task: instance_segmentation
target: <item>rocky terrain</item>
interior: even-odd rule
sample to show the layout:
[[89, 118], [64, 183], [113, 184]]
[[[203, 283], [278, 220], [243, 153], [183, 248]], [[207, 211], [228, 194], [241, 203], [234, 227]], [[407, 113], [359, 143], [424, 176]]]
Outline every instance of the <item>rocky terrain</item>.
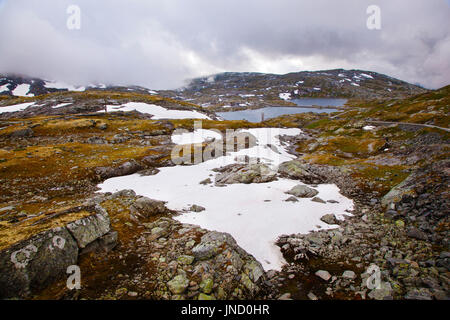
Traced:
[[425, 89], [385, 75], [370, 71], [337, 69], [333, 70], [317, 71], [311, 72], [307, 71], [282, 75], [255, 73], [224, 73], [192, 80], [186, 87], [176, 91], [162, 91], [161, 94], [183, 100], [189, 101], [214, 110], [259, 108], [267, 106], [291, 106], [296, 105], [288, 100], [303, 97], [328, 98], [341, 98], [367, 100], [378, 99], [401, 98], [426, 92]]
[[32, 97], [51, 93], [60, 92], [76, 91], [81, 92], [92, 90], [112, 90], [126, 92], [131, 92], [147, 94], [157, 94], [157, 92], [149, 89], [138, 86], [120, 86], [101, 84], [92, 84], [85, 86], [79, 85], [77, 86], [55, 81], [51, 81], [38, 78], [32, 78], [24, 75], [4, 74], [0, 74], [0, 97], [6, 98], [7, 97]]
[[[287, 115], [260, 123], [241, 121], [218, 121], [211, 110], [193, 103], [188, 92], [199, 92], [199, 99], [217, 96], [206, 92], [213, 89], [232, 91], [234, 76], [229, 74], [207, 82], [209, 89], [199, 80], [175, 98], [169, 91], [160, 95], [109, 89], [47, 93], [30, 97], [6, 97], [0, 101], [0, 298], [65, 299], [442, 299], [449, 298], [449, 167], [448, 156], [450, 87], [428, 92], [420, 88], [371, 73], [362, 72], [374, 78], [355, 82], [364, 88], [353, 95], [343, 87], [333, 87], [332, 97], [354, 97], [368, 101], [352, 101], [346, 111], [330, 115], [314, 113]], [[226, 129], [301, 128], [301, 134], [279, 138], [295, 159], [282, 163], [275, 173], [261, 163], [218, 168], [216, 176], [203, 184], [262, 184], [286, 178], [306, 184], [288, 191], [286, 201], [300, 201], [305, 197], [324, 202], [314, 191], [322, 184], [336, 184], [344, 196], [352, 199], [355, 205], [346, 219], [338, 219], [335, 212], [329, 212], [320, 219], [331, 228], [317, 228], [314, 232], [279, 235], [277, 243], [287, 263], [281, 271], [267, 270], [229, 234], [179, 222], [178, 217], [184, 213], [171, 210], [167, 203], [139, 195], [127, 189], [112, 193], [98, 193], [98, 185], [108, 179], [133, 174], [152, 177], [165, 168], [176, 166], [170, 153], [174, 146], [172, 135], [176, 129], [194, 130], [194, 117], [200, 118], [204, 129], [214, 129], [225, 134]], [[80, 290], [68, 290], [66, 268], [77, 264], [82, 269], [82, 286]], [[318, 85], [308, 72], [288, 76], [307, 85]], [[387, 86], [384, 81], [392, 81], [392, 95], [369, 85]], [[337, 83], [341, 73], [353, 80], [354, 71], [334, 71]], [[247, 91], [263, 89], [264, 84], [257, 88], [241, 79]], [[379, 284], [371, 287], [375, 274], [370, 270], [379, 270]], [[202, 150], [217, 142], [213, 140], [200, 143]], [[286, 78], [273, 77], [281, 84], [292, 85]], [[196, 204], [189, 210], [200, 213], [204, 208]], [[321, 96], [306, 91], [297, 95]], [[227, 81], [231, 87], [223, 87], [221, 80]], [[323, 89], [329, 82], [321, 81]], [[382, 96], [383, 100], [370, 100]]]

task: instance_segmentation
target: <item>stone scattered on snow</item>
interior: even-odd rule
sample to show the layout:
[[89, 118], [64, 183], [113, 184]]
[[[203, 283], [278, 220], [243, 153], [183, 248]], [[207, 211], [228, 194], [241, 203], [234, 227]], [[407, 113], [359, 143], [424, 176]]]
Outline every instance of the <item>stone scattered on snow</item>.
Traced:
[[189, 211], [196, 212], [201, 212], [206, 210], [207, 209], [201, 206], [197, 205], [193, 204], [195, 205], [192, 205], [189, 209]]
[[317, 195], [319, 192], [316, 190], [304, 185], [297, 185], [290, 190], [285, 193], [301, 198], [311, 198]]
[[145, 217], [147, 218], [153, 216], [161, 214], [166, 214], [170, 212], [170, 210], [166, 207], [165, 202], [151, 199], [146, 197], [142, 197], [138, 199], [133, 203], [132, 208], [136, 210]]
[[314, 202], [326, 204], [327, 202], [322, 199], [318, 197], [314, 197], [314, 198], [310, 200]]
[[299, 202], [299, 201], [296, 197], [292, 196], [288, 198], [284, 201], [289, 202]]
[[329, 214], [322, 216], [320, 220], [328, 224], [332, 225], [339, 224], [339, 221], [334, 214]]
[[281, 176], [302, 181], [303, 183], [314, 184], [322, 183], [326, 181], [326, 178], [312, 171], [310, 165], [299, 160], [293, 160], [280, 164], [278, 171]]
[[274, 181], [277, 173], [264, 164], [260, 164], [244, 165], [235, 164], [222, 168], [218, 169], [219, 173], [216, 177], [216, 184], [229, 184], [242, 183], [246, 184], [255, 183], [262, 183]]
[[96, 174], [100, 176], [101, 179], [106, 179], [114, 177], [129, 175], [137, 172], [143, 169], [143, 167], [138, 163], [134, 160], [131, 160], [124, 163], [118, 167], [99, 167], [95, 169]]

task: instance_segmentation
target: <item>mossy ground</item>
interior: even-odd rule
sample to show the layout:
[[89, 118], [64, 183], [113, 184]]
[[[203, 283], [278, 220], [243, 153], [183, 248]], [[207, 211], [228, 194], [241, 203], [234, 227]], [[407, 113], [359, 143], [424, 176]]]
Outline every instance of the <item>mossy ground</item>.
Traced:
[[[70, 208], [78, 206], [89, 196], [93, 194], [100, 179], [95, 174], [95, 168], [102, 166], [116, 166], [132, 159], [140, 161], [146, 156], [158, 154], [174, 130], [179, 128], [193, 130], [195, 120], [148, 120], [134, 113], [100, 114], [93, 115], [41, 116], [25, 119], [10, 119], [0, 122], [0, 177], [0, 209], [9, 206], [13, 208], [0, 213], [0, 250], [18, 241], [26, 239], [44, 230], [63, 225], [93, 213], [89, 211], [70, 212]], [[258, 123], [251, 123], [244, 121], [224, 121], [202, 120], [203, 129], [217, 129], [224, 133], [228, 129], [271, 127], [301, 127], [312, 139], [299, 141], [296, 147], [300, 157], [310, 162], [341, 167], [362, 183], [361, 188], [377, 191], [382, 196], [407, 177], [411, 170], [427, 163], [449, 157], [448, 143], [449, 133], [439, 129], [425, 128], [406, 130], [398, 126], [381, 126], [374, 130], [363, 130], [367, 119], [423, 123], [436, 125], [448, 128], [449, 89], [445, 88], [439, 92], [432, 92], [407, 100], [384, 102], [368, 102], [354, 101], [346, 112], [334, 118], [324, 114], [308, 114], [288, 115]], [[110, 214], [113, 228], [118, 231], [121, 244], [132, 245], [137, 227], [130, 219], [129, 209], [122, 202], [110, 201], [103, 204]], [[89, 91], [84, 93], [57, 93], [48, 96], [65, 96], [77, 99], [131, 99], [135, 101], [174, 104], [189, 107], [198, 107], [187, 103], [155, 96], [99, 91]], [[111, 259], [101, 258], [83, 258], [81, 262], [98, 280], [90, 278], [92, 297], [95, 297], [95, 283], [109, 281], [111, 276], [109, 272], [119, 258], [112, 255]], [[408, 151], [415, 147], [415, 140], [425, 138], [430, 134], [437, 135], [444, 146], [443, 152], [427, 154], [415, 163], [407, 163]], [[35, 135], [23, 138], [10, 138], [11, 133], [31, 127]], [[46, 98], [42, 96], [34, 98], [14, 98], [14, 103], [34, 101]], [[133, 271], [131, 265], [113, 269], [122, 274]], [[117, 134], [128, 136], [126, 142], [112, 143]], [[106, 140], [106, 144], [89, 143], [87, 139], [97, 137]], [[130, 255], [126, 263], [135, 264], [139, 260], [137, 255]], [[169, 158], [165, 153], [160, 162]]]
[[[21, 240], [28, 238], [37, 233], [73, 220], [69, 217], [79, 218], [78, 214], [69, 213], [62, 219], [49, 219], [47, 224], [34, 223], [45, 217], [51, 217], [53, 213], [71, 206], [79, 206], [85, 198], [95, 192], [96, 186], [101, 180], [95, 173], [95, 168], [117, 166], [132, 159], [142, 163], [142, 159], [147, 156], [162, 154], [160, 162], [170, 159], [170, 154], [161, 153], [161, 148], [175, 129], [193, 130], [196, 120], [191, 119], [179, 120], [150, 120], [137, 117], [132, 113], [125, 114], [104, 114], [79, 116], [41, 116], [25, 119], [9, 119], [3, 122], [8, 125], [0, 131], [0, 208], [14, 206], [13, 210], [8, 210], [0, 216], [0, 249]], [[202, 120], [203, 129], [215, 129], [225, 133], [227, 129], [253, 128], [267, 125], [242, 121], [224, 121]], [[32, 127], [33, 137], [11, 138], [11, 133]], [[118, 135], [127, 136], [126, 142], [114, 143], [114, 137]], [[89, 143], [89, 138], [102, 138], [106, 143]], [[294, 120], [292, 126], [299, 126]], [[106, 125], [106, 129], [101, 129], [101, 125]]]
[[[42, 116], [26, 119], [8, 119], [0, 132], [0, 198], [5, 205], [16, 205], [12, 213], [1, 216], [2, 230], [22, 228], [20, 221], [28, 218], [17, 218], [18, 213], [24, 211], [28, 216], [56, 210], [69, 204], [78, 205], [78, 200], [95, 191], [95, 186], [99, 181], [93, 170], [101, 166], [116, 166], [131, 159], [139, 161], [146, 156], [158, 154], [162, 143], [161, 136], [169, 137], [175, 129], [193, 130], [195, 120], [151, 120], [140, 117], [134, 113], [102, 114], [92, 115]], [[375, 120], [398, 119], [402, 120], [446, 125], [448, 108], [448, 87], [439, 91], [404, 100], [389, 102], [373, 102], [351, 101], [349, 110], [333, 118], [325, 114], [306, 114], [286, 115], [260, 123], [251, 123], [244, 121], [224, 121], [202, 120], [203, 129], [217, 129], [224, 133], [228, 129], [267, 127], [300, 127], [313, 136], [313, 140], [304, 140], [298, 143], [297, 150], [303, 159], [316, 163], [343, 167], [358, 179], [371, 183], [372, 188], [383, 194], [406, 177], [413, 166], [404, 164], [384, 165], [369, 161], [378, 156], [392, 157], [390, 147], [410, 146], [412, 139], [431, 133], [438, 133], [444, 141], [448, 141], [449, 133], [438, 129], [426, 128], [410, 131], [394, 126], [384, 126], [372, 131], [362, 130], [368, 117]], [[192, 104], [157, 96], [123, 92], [89, 91], [82, 93], [57, 93], [31, 98], [8, 98], [15, 102], [38, 101], [58, 97], [69, 97], [75, 100], [109, 99], [113, 100], [128, 99], [136, 101], [178, 104], [188, 106]], [[31, 127], [35, 135], [28, 138], [10, 138], [10, 133]], [[117, 134], [127, 135], [127, 141], [122, 143], [111, 143]], [[104, 139], [106, 144], [90, 144], [87, 139], [96, 137]], [[1, 239], [5, 246], [16, 238], [4, 234], [9, 240]], [[143, 135], [148, 135], [146, 145], [142, 145]], [[167, 160], [169, 156], [165, 155], [160, 161]], [[448, 157], [448, 153], [437, 156]]]

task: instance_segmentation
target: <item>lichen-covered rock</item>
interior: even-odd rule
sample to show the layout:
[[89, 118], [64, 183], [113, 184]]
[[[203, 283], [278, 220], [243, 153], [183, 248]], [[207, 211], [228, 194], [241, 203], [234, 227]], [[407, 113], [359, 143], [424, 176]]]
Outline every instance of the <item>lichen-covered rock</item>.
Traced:
[[189, 285], [189, 281], [186, 277], [185, 275], [178, 275], [175, 277], [170, 281], [167, 284], [170, 291], [175, 294], [180, 294], [184, 292], [188, 287]]
[[165, 206], [165, 202], [156, 200], [150, 199], [146, 197], [142, 197], [138, 199], [133, 203], [132, 208], [136, 210], [146, 218], [160, 214], [165, 214], [170, 213], [170, 210]]
[[297, 185], [290, 190], [285, 193], [298, 197], [303, 198], [311, 198], [316, 196], [319, 192], [316, 190], [304, 185]]
[[10, 136], [12, 138], [17, 138], [32, 137], [34, 134], [33, 130], [29, 128], [25, 128], [27, 129], [23, 129], [17, 130], [11, 133]]
[[[156, 225], [170, 223], [165, 227], [178, 234], [180, 238], [174, 239], [167, 237], [165, 244], [171, 248], [169, 253], [165, 253], [164, 261], [172, 260], [160, 271], [172, 278], [169, 289], [173, 295], [182, 295], [184, 299], [199, 298], [201, 293], [219, 299], [248, 299], [256, 297], [264, 285], [265, 273], [260, 263], [252, 256], [239, 247], [231, 235], [214, 231], [207, 231], [191, 225], [183, 225], [170, 219], [165, 218], [152, 223]], [[177, 290], [174, 286], [180, 282], [181, 277], [173, 278], [178, 273], [190, 281], [189, 290], [182, 293], [175, 293], [182, 290], [184, 285]], [[203, 234], [199, 242], [191, 249], [185, 246], [187, 242], [197, 238], [199, 234]], [[151, 243], [158, 250], [159, 245]]]
[[189, 209], [189, 211], [196, 212], [198, 212], [196, 213], [204, 211], [207, 209], [203, 207], [198, 205], [192, 205]]
[[317, 170], [312, 171], [312, 167], [310, 164], [303, 162], [299, 160], [294, 160], [286, 162], [280, 164], [278, 170], [279, 174], [283, 177], [300, 180], [305, 183], [312, 184], [317, 184], [322, 183], [326, 181], [326, 177], [316, 172]]
[[217, 232], [210, 232], [202, 237], [201, 242], [192, 249], [195, 258], [199, 260], [204, 260], [211, 259], [222, 251], [222, 247], [224, 243], [234, 241], [228, 234], [224, 234]]
[[183, 256], [178, 257], [177, 261], [181, 264], [184, 265], [188, 265], [192, 264], [195, 259], [193, 256], [185, 255], [181, 255]]
[[198, 297], [198, 300], [216, 300], [213, 296], [204, 294], [205, 293], [200, 293]]
[[57, 229], [48, 230], [29, 239], [18, 243], [0, 253], [0, 298], [25, 297], [29, 295], [35, 290], [41, 289], [64, 276], [68, 266], [76, 264], [78, 257], [78, 245], [66, 228], [55, 228]]
[[254, 283], [258, 282], [264, 275], [264, 271], [260, 263], [255, 260], [253, 260], [244, 265], [244, 271]]
[[326, 223], [331, 225], [338, 224], [339, 224], [339, 221], [334, 214], [328, 214], [321, 217], [320, 220]]
[[143, 168], [138, 162], [134, 160], [131, 160], [124, 163], [117, 167], [98, 167], [95, 169], [95, 173], [102, 179], [108, 179], [114, 177], [123, 176], [133, 174], [143, 169]]
[[212, 279], [209, 277], [205, 279], [200, 283], [200, 288], [204, 294], [210, 294], [212, 291], [214, 283]]
[[242, 183], [246, 184], [255, 183], [264, 183], [274, 181], [276, 178], [276, 172], [271, 169], [265, 164], [258, 164], [242, 165], [236, 164], [238, 165], [231, 165], [215, 170], [220, 172], [215, 179], [217, 184], [231, 184]]
[[104, 209], [99, 206], [96, 206], [97, 214], [84, 218], [68, 224], [67, 228], [78, 243], [79, 248], [85, 248], [89, 244], [95, 240], [100, 238], [109, 232], [110, 232], [110, 221], [109, 217], [107, 213]]
[[96, 240], [87, 245], [82, 251], [81, 254], [84, 254], [92, 252], [105, 253], [109, 252], [115, 248], [118, 242], [118, 235], [117, 231], [110, 231], [108, 233]]
[[401, 183], [390, 190], [382, 199], [381, 204], [385, 207], [391, 209], [395, 209], [396, 204], [406, 195], [414, 196], [415, 194], [414, 188], [414, 184], [417, 178], [416, 174], [414, 173], [409, 176]]

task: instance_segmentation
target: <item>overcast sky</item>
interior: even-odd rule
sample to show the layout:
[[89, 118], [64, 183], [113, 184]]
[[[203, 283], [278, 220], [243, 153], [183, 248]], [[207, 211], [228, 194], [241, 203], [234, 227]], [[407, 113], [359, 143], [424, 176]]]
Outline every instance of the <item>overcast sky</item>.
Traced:
[[[380, 72], [431, 88], [435, 88], [450, 84], [450, 0], [191, 0], [0, 0], [0, 72], [13, 72], [78, 84], [97, 82], [112, 84], [136, 84], [155, 89], [175, 88], [183, 85], [185, 79], [226, 71], [249, 71], [279, 73], [337, 68], [356, 68]], [[381, 30], [369, 30], [365, 24], [369, 16], [366, 12], [368, 5], [377, 4], [381, 10]], [[81, 8], [81, 30], [67, 29], [67, 9], [73, 3]]]

